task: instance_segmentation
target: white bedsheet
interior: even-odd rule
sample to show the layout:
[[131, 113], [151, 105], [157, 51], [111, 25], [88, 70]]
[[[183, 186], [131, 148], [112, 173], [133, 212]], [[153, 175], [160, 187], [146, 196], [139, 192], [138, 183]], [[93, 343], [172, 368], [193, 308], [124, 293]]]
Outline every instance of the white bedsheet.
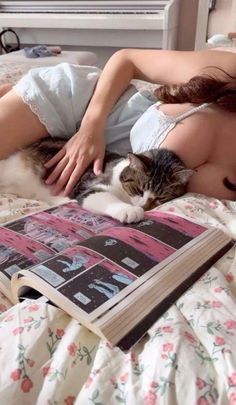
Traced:
[[[0, 296], [0, 309], [2, 313], [0, 320], [0, 404], [19, 405], [95, 405], [142, 404], [146, 405], [163, 404], [167, 405], [184, 404], [208, 405], [213, 404], [236, 404], [236, 258], [234, 247], [177, 301], [153, 326], [139, 344], [128, 353], [124, 353], [98, 338], [62, 311], [50, 305], [25, 302], [12, 307], [4, 297]], [[224, 202], [198, 195], [189, 194], [158, 208], [183, 214], [204, 224], [211, 224], [227, 230], [228, 224], [232, 225], [236, 214], [236, 204], [232, 202]], [[1, 199], [4, 213], [0, 218], [5, 220], [39, 208], [38, 203], [6, 196]]]

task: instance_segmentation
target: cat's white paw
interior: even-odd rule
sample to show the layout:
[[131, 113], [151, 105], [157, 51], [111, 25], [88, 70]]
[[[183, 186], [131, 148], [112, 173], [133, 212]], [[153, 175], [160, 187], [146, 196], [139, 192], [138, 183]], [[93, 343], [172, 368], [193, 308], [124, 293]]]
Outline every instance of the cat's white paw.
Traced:
[[116, 219], [123, 223], [131, 223], [138, 222], [142, 220], [144, 216], [144, 212], [143, 208], [135, 206], [130, 205], [126, 205], [121, 208], [116, 212], [115, 219]]

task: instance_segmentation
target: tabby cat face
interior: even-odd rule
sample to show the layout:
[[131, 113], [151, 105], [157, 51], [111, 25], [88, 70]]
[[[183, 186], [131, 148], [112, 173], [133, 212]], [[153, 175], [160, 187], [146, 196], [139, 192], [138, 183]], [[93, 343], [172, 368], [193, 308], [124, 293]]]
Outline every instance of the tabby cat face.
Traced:
[[147, 210], [151, 209], [161, 204], [184, 194], [186, 191], [187, 184], [193, 173], [193, 170], [187, 169], [179, 157], [173, 152], [163, 148], [164, 149], [153, 150], [140, 154], [128, 153], [129, 165], [123, 169], [120, 175], [120, 180], [123, 188], [129, 196], [132, 204], [136, 206], [140, 206]]

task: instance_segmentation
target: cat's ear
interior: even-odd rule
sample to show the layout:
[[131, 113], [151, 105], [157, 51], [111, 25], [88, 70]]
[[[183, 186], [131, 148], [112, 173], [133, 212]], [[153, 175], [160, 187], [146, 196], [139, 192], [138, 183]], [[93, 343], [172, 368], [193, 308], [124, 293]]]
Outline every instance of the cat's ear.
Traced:
[[130, 163], [130, 167], [137, 170], [147, 170], [150, 166], [150, 158], [147, 156], [143, 154], [140, 154], [128, 153], [127, 157], [128, 157]]
[[129, 168], [130, 167], [125, 167], [127, 168], [124, 168], [120, 175], [120, 181], [124, 183], [129, 182], [134, 180], [134, 178], [133, 174]]
[[181, 183], [182, 184], [187, 184], [191, 177], [194, 173], [195, 171], [191, 169], [181, 169], [183, 170], [178, 170], [174, 172], [174, 176], [175, 180]]

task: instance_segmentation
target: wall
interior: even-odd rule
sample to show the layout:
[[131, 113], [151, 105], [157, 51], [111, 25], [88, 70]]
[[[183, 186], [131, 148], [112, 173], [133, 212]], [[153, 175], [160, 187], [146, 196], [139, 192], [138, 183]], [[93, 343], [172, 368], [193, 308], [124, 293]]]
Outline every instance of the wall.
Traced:
[[177, 49], [182, 50], [193, 50], [195, 45], [195, 37], [196, 27], [198, 8], [198, 0], [180, 0], [179, 30], [178, 37], [177, 45]]
[[236, 0], [216, 0], [216, 8], [210, 13], [208, 27], [208, 38], [215, 34], [227, 34], [232, 31], [236, 31]]

